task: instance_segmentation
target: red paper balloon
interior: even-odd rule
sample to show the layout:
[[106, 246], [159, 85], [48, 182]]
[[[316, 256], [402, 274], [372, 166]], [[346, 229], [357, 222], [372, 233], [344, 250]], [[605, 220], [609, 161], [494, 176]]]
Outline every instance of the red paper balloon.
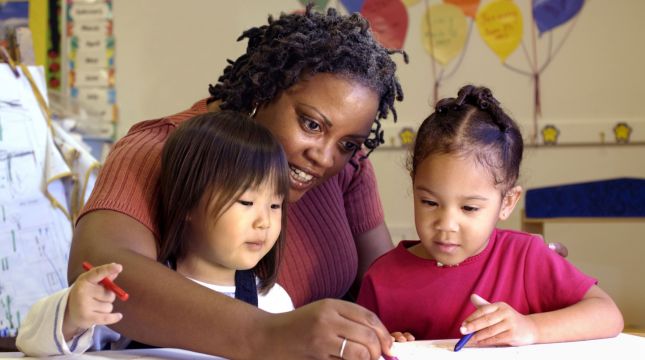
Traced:
[[408, 14], [404, 4], [399, 0], [366, 0], [360, 12], [369, 22], [375, 37], [384, 47], [391, 49], [402, 49], [404, 43], [408, 27]]

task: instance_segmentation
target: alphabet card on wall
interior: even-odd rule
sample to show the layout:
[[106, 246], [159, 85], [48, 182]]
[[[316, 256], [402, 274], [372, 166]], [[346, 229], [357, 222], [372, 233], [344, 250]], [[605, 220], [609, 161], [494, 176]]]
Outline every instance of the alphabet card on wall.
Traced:
[[69, 0], [67, 4], [67, 21], [66, 36], [68, 40], [69, 80], [69, 94], [80, 103], [89, 116], [87, 120], [80, 121], [79, 127], [86, 136], [92, 138], [96, 137], [108, 140], [114, 140], [115, 134], [117, 115], [116, 106], [115, 71], [114, 60], [115, 40], [113, 35], [112, 0]]

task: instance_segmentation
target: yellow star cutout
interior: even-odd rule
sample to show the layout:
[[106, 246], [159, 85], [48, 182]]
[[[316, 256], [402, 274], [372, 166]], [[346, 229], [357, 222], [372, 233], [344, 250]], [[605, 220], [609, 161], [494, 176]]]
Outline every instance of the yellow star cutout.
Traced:
[[412, 145], [414, 142], [416, 134], [412, 128], [407, 127], [402, 129], [399, 133], [399, 137], [401, 141], [402, 146], [405, 146]]
[[632, 130], [631, 128], [627, 123], [621, 122], [622, 123], [617, 123], [613, 129], [614, 131], [615, 138], [617, 143], [627, 143], [629, 142], [629, 138]]
[[560, 131], [553, 125], [547, 125], [543, 127], [541, 132], [543, 139], [545, 145], [555, 145], [557, 142]]

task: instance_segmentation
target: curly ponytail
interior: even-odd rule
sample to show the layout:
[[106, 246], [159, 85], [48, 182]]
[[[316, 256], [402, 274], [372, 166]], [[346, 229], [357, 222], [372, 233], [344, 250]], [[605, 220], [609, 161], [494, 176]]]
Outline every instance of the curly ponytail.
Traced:
[[467, 156], [472, 155], [481, 164], [490, 169], [496, 185], [501, 183], [505, 191], [513, 187], [518, 179], [520, 166], [523, 153], [523, 139], [518, 126], [512, 118], [501, 108], [500, 103], [493, 95], [489, 88], [466, 85], [460, 89], [456, 98], [446, 98], [439, 101], [435, 108], [435, 112], [425, 119], [418, 132], [413, 150], [408, 162], [408, 168], [413, 179], [417, 167], [421, 161], [433, 154], [454, 154]]

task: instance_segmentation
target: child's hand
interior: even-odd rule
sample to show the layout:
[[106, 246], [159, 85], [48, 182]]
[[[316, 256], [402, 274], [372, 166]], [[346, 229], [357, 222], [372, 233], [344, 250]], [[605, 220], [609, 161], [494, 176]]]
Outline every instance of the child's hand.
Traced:
[[411, 333], [407, 332], [392, 332], [391, 335], [396, 342], [402, 342], [413, 341], [416, 339], [415, 338]]
[[499, 302], [491, 304], [474, 293], [471, 297], [471, 301], [478, 309], [469, 316], [464, 322], [460, 330], [464, 334], [478, 331], [470, 340], [469, 344], [481, 346], [506, 345], [514, 346], [534, 344], [537, 330], [535, 324], [530, 317], [520, 314], [508, 304], [504, 302]]
[[118, 322], [122, 317], [122, 313], [112, 313], [113, 305], [116, 295], [111, 291], [104, 288], [99, 282], [106, 277], [113, 281], [122, 270], [122, 266], [119, 264], [112, 263], [96, 267], [80, 275], [72, 286], [70, 292], [62, 326], [62, 329], [65, 340], [68, 341], [78, 334], [96, 324], [107, 325]]

